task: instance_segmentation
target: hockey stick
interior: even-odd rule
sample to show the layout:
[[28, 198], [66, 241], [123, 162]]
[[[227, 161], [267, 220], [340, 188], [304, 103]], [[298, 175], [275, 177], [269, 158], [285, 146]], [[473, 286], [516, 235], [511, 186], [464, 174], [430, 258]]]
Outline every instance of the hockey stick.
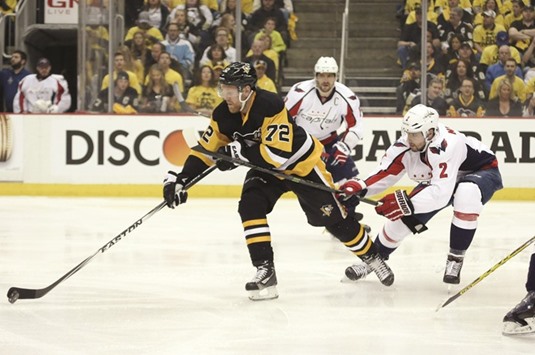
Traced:
[[174, 94], [178, 101], [181, 108], [184, 112], [191, 113], [198, 115], [203, 117], [210, 118], [210, 116], [203, 113], [195, 110], [188, 105], [183, 97], [182, 93], [181, 93], [177, 83], [175, 82], [172, 87], [173, 89]]
[[523, 244], [492, 267], [468, 285], [454, 295], [449, 298], [437, 307], [436, 312], [437, 312], [442, 308], [446, 306], [451, 303], [462, 295], [485, 278], [493, 272], [499, 267], [518, 254], [532, 243], [535, 241], [535, 236], [531, 238]]
[[[163, 201], [142, 217], [136, 221], [127, 228], [96, 251], [95, 253], [88, 257], [56, 281], [47, 287], [40, 289], [30, 289], [15, 287], [11, 287], [8, 291], [7, 295], [9, 302], [13, 304], [19, 299], [36, 299], [44, 296], [61, 283], [76, 273], [92, 260], [97, 254], [105, 252], [118, 242], [123, 239], [131, 232], [141, 225], [165, 206], [167, 202]], [[185, 189], [188, 189], [194, 185], [210, 173], [215, 170], [216, 165], [209, 167], [209, 168], [185, 185]]]
[[[199, 145], [195, 145], [191, 149], [206, 155], [212, 156], [212, 157], [230, 162], [234, 164], [243, 166], [272, 175], [279, 178], [287, 180], [321, 190], [333, 193], [342, 193], [342, 191], [334, 189], [328, 186], [324, 185], [298, 177], [293, 175], [289, 175], [270, 169], [261, 167], [240, 159], [233, 158], [224, 154], [216, 152], [209, 151], [205, 149]], [[378, 205], [377, 201], [365, 198], [359, 198], [360, 201], [374, 206]]]

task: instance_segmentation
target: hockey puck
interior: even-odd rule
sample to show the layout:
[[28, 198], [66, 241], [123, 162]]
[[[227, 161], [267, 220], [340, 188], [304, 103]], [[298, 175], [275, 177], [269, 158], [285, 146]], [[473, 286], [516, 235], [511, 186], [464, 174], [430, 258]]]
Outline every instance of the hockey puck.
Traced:
[[11, 304], [15, 303], [18, 299], [19, 298], [19, 294], [15, 289], [8, 294], [8, 299]]

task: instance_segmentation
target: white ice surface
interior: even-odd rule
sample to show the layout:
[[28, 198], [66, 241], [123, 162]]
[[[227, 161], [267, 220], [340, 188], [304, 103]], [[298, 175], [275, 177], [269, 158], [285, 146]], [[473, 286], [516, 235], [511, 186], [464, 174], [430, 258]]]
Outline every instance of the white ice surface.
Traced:
[[[358, 260], [339, 243], [321, 229], [308, 226], [296, 200], [282, 199], [269, 218], [273, 241], [280, 298], [276, 300], [260, 302], [249, 301], [243, 286], [254, 274], [243, 238], [236, 199], [190, 199], [187, 204], [172, 210], [165, 208], [42, 298], [8, 303], [6, 293], [10, 286], [44, 289], [158, 204], [158, 199], [0, 197], [0, 294], [0, 354], [401, 354], [535, 354], [535, 336], [505, 337], [501, 335], [502, 317], [526, 295], [524, 285], [532, 246], [512, 259], [448, 306], [435, 313], [439, 304], [475, 279], [535, 234], [533, 223], [535, 203], [491, 201], [484, 209], [477, 234], [466, 257], [460, 285], [449, 292], [441, 278], [447, 253], [451, 209], [444, 210], [429, 223], [430, 230], [421, 235], [408, 237], [388, 262], [397, 276], [391, 288], [383, 287], [373, 275], [358, 283], [340, 283], [345, 267]], [[383, 221], [369, 205], [361, 205], [367, 223], [377, 232]]]

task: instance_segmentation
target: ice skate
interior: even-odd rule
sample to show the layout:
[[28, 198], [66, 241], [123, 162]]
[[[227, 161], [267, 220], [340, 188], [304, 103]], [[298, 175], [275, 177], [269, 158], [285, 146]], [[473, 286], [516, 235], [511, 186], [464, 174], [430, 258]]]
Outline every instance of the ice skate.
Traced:
[[[382, 284], [386, 286], [391, 286], [394, 281], [394, 275], [392, 271], [381, 256], [377, 254], [367, 257], [363, 257], [363, 260], [366, 264], [368, 269], [374, 272], [377, 276]], [[354, 272], [353, 266], [349, 268], [352, 268]], [[346, 276], [347, 274], [347, 268], [346, 270]]]
[[449, 284], [460, 284], [460, 274], [462, 267], [464, 259], [464, 255], [457, 255], [449, 252], [447, 260], [446, 267], [443, 278], [443, 282]]
[[249, 299], [255, 301], [273, 299], [278, 298], [278, 293], [276, 288], [277, 282], [276, 274], [273, 262], [267, 261], [263, 261], [257, 268], [256, 274], [250, 282], [246, 283], [245, 287], [249, 294]]
[[505, 315], [503, 322], [503, 329], [502, 333], [505, 335], [517, 335], [522, 334], [535, 333], [535, 291], [530, 291], [521, 302]]
[[356, 281], [365, 279], [367, 275], [369, 275], [372, 271], [370, 267], [365, 263], [359, 263], [361, 264], [357, 264], [347, 267], [345, 271], [345, 274], [348, 279], [352, 281]]

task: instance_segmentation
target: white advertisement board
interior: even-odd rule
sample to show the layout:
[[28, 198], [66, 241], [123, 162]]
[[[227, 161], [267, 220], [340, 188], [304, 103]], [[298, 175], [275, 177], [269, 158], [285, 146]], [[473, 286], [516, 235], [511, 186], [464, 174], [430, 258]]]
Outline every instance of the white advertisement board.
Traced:
[[[203, 131], [209, 121], [205, 118], [196, 116], [165, 116], [45, 115], [29, 115], [25, 116], [13, 116], [21, 132], [14, 134], [13, 147], [12, 168], [22, 174], [25, 183], [76, 184], [159, 184], [168, 169], [179, 170], [189, 150], [182, 136], [182, 129]], [[443, 119], [444, 123], [467, 134], [477, 136], [496, 153], [506, 187], [525, 188], [535, 188], [535, 177], [533, 173], [535, 164], [535, 120], [525, 119]], [[365, 138], [355, 149], [354, 158], [363, 177], [375, 168], [386, 149], [400, 134], [400, 118], [365, 118]], [[241, 168], [231, 171], [211, 174], [200, 184], [215, 185], [241, 185], [246, 169]], [[0, 180], [6, 180], [6, 170], [0, 167]], [[414, 185], [406, 178], [400, 182], [405, 185]]]
[[23, 117], [21, 116], [0, 114], [0, 181], [16, 181], [21, 182], [23, 179], [24, 138]]
[[78, 0], [44, 0], [44, 7], [45, 11], [44, 22], [47, 24], [78, 24]]

